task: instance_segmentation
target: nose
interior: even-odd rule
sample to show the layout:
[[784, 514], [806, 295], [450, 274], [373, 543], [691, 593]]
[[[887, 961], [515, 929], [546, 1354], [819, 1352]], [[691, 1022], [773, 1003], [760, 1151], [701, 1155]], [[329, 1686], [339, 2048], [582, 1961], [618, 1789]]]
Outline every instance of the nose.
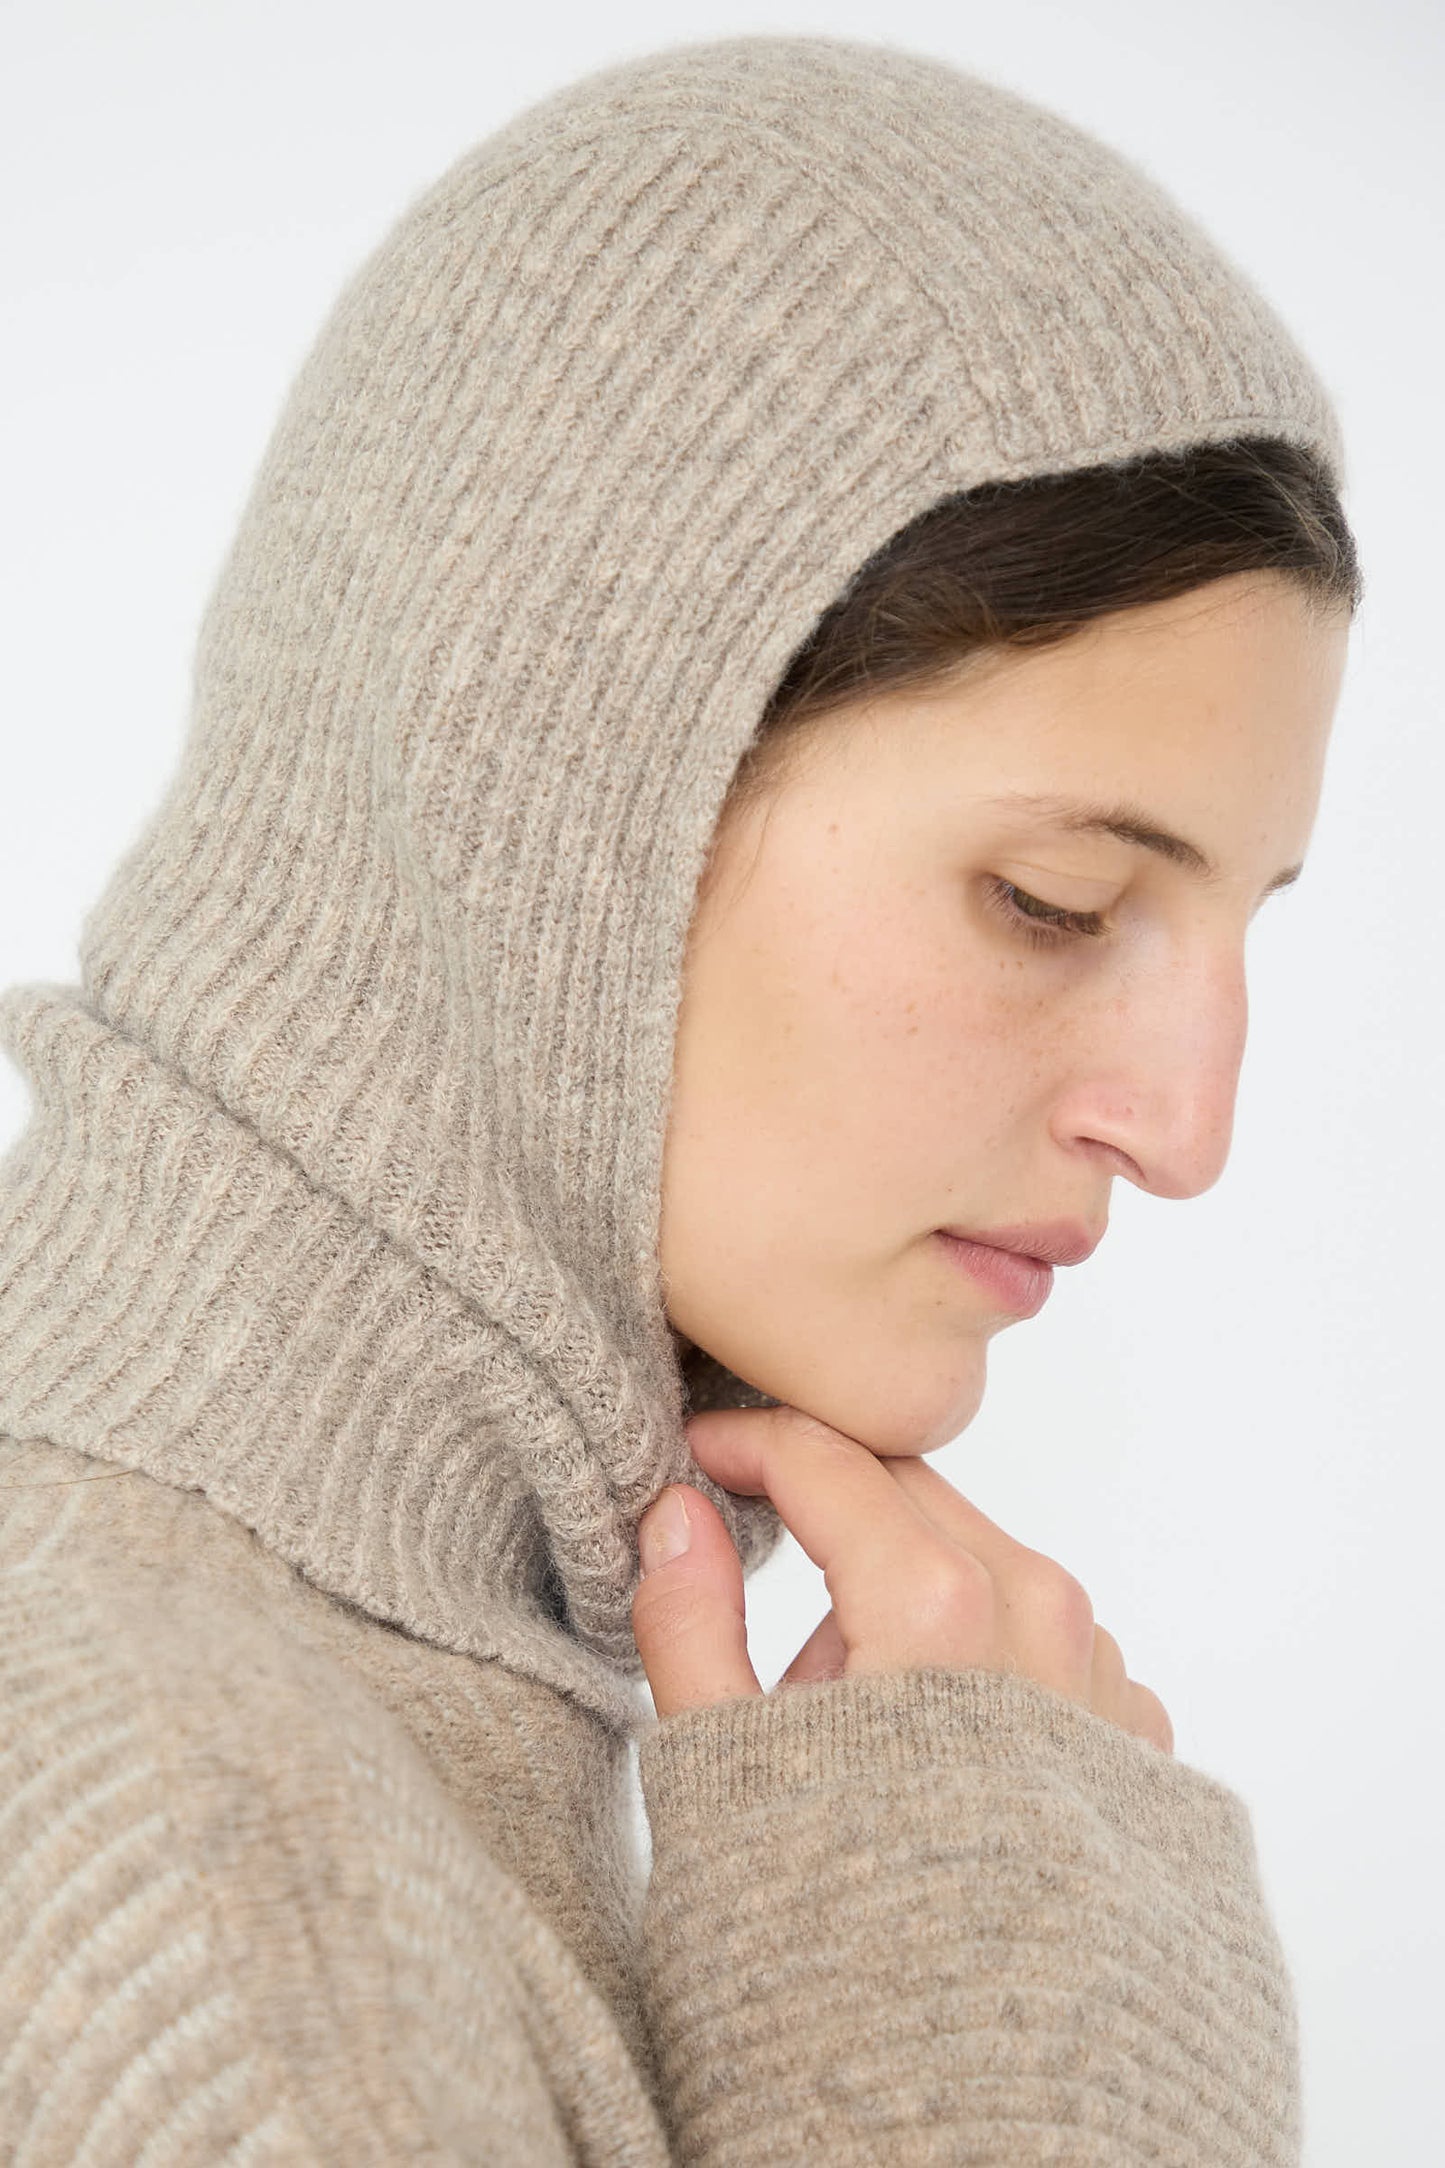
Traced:
[[1063, 1112], [1063, 1137], [1075, 1151], [1091, 1151], [1148, 1192], [1180, 1200], [1203, 1194], [1217, 1182], [1227, 1164], [1248, 1024], [1248, 995], [1242, 946], [1195, 951], [1187, 964], [1177, 959], [1167, 972], [1142, 975], [1099, 1008], [1093, 1041]]

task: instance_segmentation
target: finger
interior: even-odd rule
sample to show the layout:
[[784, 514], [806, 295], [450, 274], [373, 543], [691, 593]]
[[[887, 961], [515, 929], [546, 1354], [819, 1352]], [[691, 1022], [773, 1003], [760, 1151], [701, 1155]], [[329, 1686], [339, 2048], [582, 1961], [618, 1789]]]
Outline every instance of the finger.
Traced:
[[[871, 1456], [901, 1489], [917, 1511], [941, 1533], [976, 1556], [995, 1576], [1016, 1568], [1024, 1558], [1040, 1556], [1002, 1528], [920, 1456]], [[722, 1441], [711, 1430], [701, 1433], [709, 1453], [722, 1450]], [[795, 1409], [789, 1411], [799, 1423], [813, 1424], [818, 1421]], [[747, 1414], [753, 1411], [707, 1411], [711, 1414]], [[703, 1461], [710, 1475], [715, 1473], [710, 1461]], [[833, 1431], [832, 1436], [845, 1439], [845, 1434]], [[737, 1487], [722, 1477], [726, 1488]], [[690, 1421], [700, 1423], [704, 1418], [695, 1416]], [[869, 1448], [858, 1446], [858, 1451], [871, 1452]]]
[[945, 1478], [938, 1469], [919, 1456], [880, 1456], [880, 1463], [914, 1505], [936, 1528], [979, 1558], [991, 1572], [1000, 1575], [1014, 1568], [1031, 1548], [1010, 1535]]
[[686, 1506], [689, 1547], [641, 1578], [632, 1601], [632, 1627], [659, 1719], [685, 1709], [763, 1691], [747, 1652], [743, 1567], [723, 1518], [712, 1502], [692, 1486], [667, 1486], [680, 1494]]
[[[915, 1647], [931, 1645], [956, 1626], [960, 1580], [970, 1563], [987, 1592], [987, 1574], [981, 1563], [954, 1544], [912, 1502], [875, 1454], [857, 1441], [793, 1407], [708, 1411], [690, 1418], [686, 1431], [693, 1456], [718, 1485], [743, 1495], [767, 1495], [806, 1554], [821, 1569], [847, 1647], [867, 1647], [870, 1664], [910, 1658]], [[899, 1589], [908, 1591], [908, 1602], [899, 1604]]]
[[779, 1685], [800, 1684], [843, 1677], [848, 1653], [834, 1610], [830, 1608], [778, 1681]]
[[1128, 1728], [1157, 1746], [1165, 1753], [1174, 1755], [1175, 1738], [1171, 1720], [1163, 1703], [1150, 1689], [1132, 1680], [1127, 1682], [1130, 1696]]
[[915, 1457], [889, 1457], [884, 1464], [900, 1487], [947, 1537], [981, 1562], [990, 1577], [1009, 1645], [1026, 1672], [1063, 1694], [1123, 1722], [1124, 1667], [1117, 1643], [1105, 1634], [1102, 1651], [1088, 1591], [1059, 1561], [1014, 1538], [945, 1480], [939, 1471]]
[[1130, 1686], [1121, 1649], [1114, 1636], [1096, 1623], [1094, 1630], [1093, 1658], [1089, 1688], [1089, 1705], [1097, 1713], [1126, 1729], [1130, 1729]]

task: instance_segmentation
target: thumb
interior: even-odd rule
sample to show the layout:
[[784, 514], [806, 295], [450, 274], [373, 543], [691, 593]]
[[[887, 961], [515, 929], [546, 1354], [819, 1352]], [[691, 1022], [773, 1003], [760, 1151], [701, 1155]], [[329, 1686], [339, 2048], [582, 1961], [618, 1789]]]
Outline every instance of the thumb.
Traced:
[[[632, 1603], [632, 1628], [660, 1720], [682, 1709], [763, 1692], [747, 1651], [742, 1564], [725, 1523], [713, 1503], [692, 1486], [668, 1485], [638, 1523], [642, 1576]], [[654, 1544], [658, 1536], [683, 1538], [685, 1546], [653, 1564], [668, 1543]]]

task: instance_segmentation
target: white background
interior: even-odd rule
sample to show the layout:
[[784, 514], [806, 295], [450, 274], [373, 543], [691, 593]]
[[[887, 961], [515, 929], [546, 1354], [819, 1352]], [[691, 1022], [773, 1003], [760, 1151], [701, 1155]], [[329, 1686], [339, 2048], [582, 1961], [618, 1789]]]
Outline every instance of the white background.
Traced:
[[[1440, 674], [1443, 15], [1427, 0], [1228, 0], [1183, 7], [1142, 0], [669, 9], [620, 0], [603, 10], [355, 0], [6, 0], [0, 19], [0, 155], [5, 160], [0, 338], [0, 981], [74, 978], [80, 918], [158, 798], [179, 751], [196, 623], [274, 417], [339, 285], [420, 188], [519, 107], [591, 68], [666, 44], [760, 29], [853, 35], [939, 55], [1053, 106], [1142, 162], [1259, 282], [1309, 352], [1341, 410], [1351, 468], [1346, 504], [1368, 579], [1306, 876], [1251, 932], [1251, 1026], [1230, 1167], [1187, 1211], [1116, 1184], [1109, 1240], [1032, 1321], [995, 1337], [983, 1411], [935, 1464], [1008, 1530], [1077, 1573], [1128, 1661], [1171, 1710], [1178, 1754], [1239, 1790], [1251, 1807], [1267, 1897], [1290, 1959], [1304, 2027], [1307, 2168], [1368, 2168], [1436, 2159], [1442, 1964], [1441, 1723], [1440, 1245], [1445, 1238], [1445, 941]], [[770, 1687], [828, 1604], [820, 1575], [791, 1540], [748, 1585], [754, 1665]], [[25, 1120], [25, 1085], [0, 1063], [0, 1151]]]

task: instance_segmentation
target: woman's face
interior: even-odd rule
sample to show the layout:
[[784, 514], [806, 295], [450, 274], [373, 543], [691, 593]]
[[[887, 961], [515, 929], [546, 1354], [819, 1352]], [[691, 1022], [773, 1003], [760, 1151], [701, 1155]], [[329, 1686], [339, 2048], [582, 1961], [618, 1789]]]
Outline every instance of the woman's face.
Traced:
[[[1246, 1028], [1245, 934], [1274, 877], [1306, 857], [1346, 652], [1348, 618], [1316, 619], [1283, 577], [1251, 573], [1099, 621], [1054, 649], [970, 657], [945, 689], [849, 704], [817, 722], [760, 803], [729, 807], [719, 825], [690, 928], [664, 1164], [660, 1252], [670, 1325], [747, 1381], [885, 1455], [926, 1454], [959, 1435], [981, 1405], [989, 1337], [1022, 1317], [954, 1261], [935, 1231], [1071, 1218], [1098, 1234], [1119, 1176], [1158, 1196], [1186, 1200], [1211, 1188], [1226, 1164]], [[1072, 833], [1002, 799], [1015, 792], [1129, 807], [1147, 826], [1188, 840], [1212, 861], [1213, 877], [1106, 833]], [[990, 900], [999, 880], [1057, 911], [1099, 915], [1108, 930], [1037, 945]]]

